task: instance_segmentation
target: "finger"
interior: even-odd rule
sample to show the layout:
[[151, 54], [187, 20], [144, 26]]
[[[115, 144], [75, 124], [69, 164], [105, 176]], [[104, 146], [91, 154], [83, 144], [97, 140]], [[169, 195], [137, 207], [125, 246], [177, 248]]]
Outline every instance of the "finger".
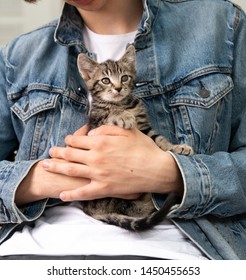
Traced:
[[[100, 151], [104, 148], [109, 145], [110, 141], [111, 139], [112, 141], [112, 136], [116, 136], [123, 137], [126, 135], [123, 136], [118, 134], [111, 135], [107, 134], [100, 134], [96, 135], [96, 134], [92, 136], [84, 136], [68, 135], [65, 140], [65, 142], [67, 146], [82, 150], [88, 150], [86, 151], [93, 150], [100, 150]], [[53, 146], [52, 150], [54, 148]]]
[[80, 149], [78, 149], [71, 147], [57, 147], [55, 146], [50, 149], [49, 153], [52, 159], [61, 159], [65, 160], [69, 162], [79, 163], [82, 164], [86, 164], [90, 158], [89, 151]]
[[60, 193], [60, 196], [59, 196], [62, 201], [67, 201], [86, 200], [90, 200], [97, 199], [102, 197], [97, 190], [96, 188], [95, 190], [95, 184], [89, 183], [89, 184], [80, 188], [74, 189], [75, 190], [63, 191], [64, 192]]
[[92, 180], [89, 184], [77, 189], [67, 191], [63, 191], [60, 195], [60, 199], [64, 201], [84, 200], [88, 200], [101, 199], [107, 197], [112, 197], [130, 200], [137, 199], [142, 195], [140, 193], [132, 194], [116, 194], [106, 193], [97, 182], [93, 181]]
[[67, 176], [72, 177], [89, 178], [90, 176], [90, 170], [88, 166], [81, 164], [79, 164], [58, 159], [46, 159], [44, 160], [43, 161], [43, 168], [47, 171], [54, 173], [62, 174]]
[[73, 135], [82, 136], [88, 135], [87, 134], [89, 129], [88, 125], [85, 125], [83, 126], [76, 131], [75, 131]]
[[120, 127], [117, 126], [103, 125], [99, 127], [88, 132], [88, 136], [108, 135], [115, 136], [128, 136], [130, 130], [128, 129], [124, 129]]
[[[65, 202], [66, 201], [85, 201], [98, 199], [102, 199], [108, 197], [106, 196], [101, 196], [97, 194], [95, 195], [89, 194], [91, 195], [85, 195], [85, 193], [83, 189], [81, 188], [82, 189], [77, 189], [70, 191], [65, 191], [60, 194], [60, 199]], [[133, 194], [129, 195], [124, 195], [114, 196], [112, 197], [129, 200], [134, 200], [139, 198], [140, 196], [140, 194]]]
[[71, 146], [72, 147], [81, 149], [86, 150], [90, 150], [92, 148], [93, 142], [92, 143], [92, 138], [87, 136], [73, 135], [69, 135], [65, 138], [65, 142], [67, 146]]

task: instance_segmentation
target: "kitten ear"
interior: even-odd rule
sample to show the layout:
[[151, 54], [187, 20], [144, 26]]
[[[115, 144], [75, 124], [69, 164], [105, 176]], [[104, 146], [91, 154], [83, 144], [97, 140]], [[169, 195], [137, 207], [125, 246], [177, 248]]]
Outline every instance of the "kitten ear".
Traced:
[[98, 63], [90, 58], [84, 54], [80, 53], [77, 60], [77, 64], [78, 66], [79, 72], [81, 76], [86, 82], [91, 79], [92, 75], [95, 70], [95, 69], [98, 64]]
[[126, 50], [126, 51], [120, 60], [120, 62], [128, 65], [132, 69], [136, 69], [136, 51], [134, 46], [133, 45], [129, 45]]

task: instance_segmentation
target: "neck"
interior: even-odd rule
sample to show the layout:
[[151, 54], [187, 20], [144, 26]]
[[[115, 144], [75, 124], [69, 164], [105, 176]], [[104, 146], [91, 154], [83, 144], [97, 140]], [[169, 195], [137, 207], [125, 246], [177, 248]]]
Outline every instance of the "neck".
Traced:
[[82, 17], [86, 25], [94, 32], [100, 34], [123, 34], [131, 32], [136, 31], [142, 17], [143, 9], [143, 5], [142, 0], [108, 0], [104, 6], [100, 9], [90, 11], [77, 8]]

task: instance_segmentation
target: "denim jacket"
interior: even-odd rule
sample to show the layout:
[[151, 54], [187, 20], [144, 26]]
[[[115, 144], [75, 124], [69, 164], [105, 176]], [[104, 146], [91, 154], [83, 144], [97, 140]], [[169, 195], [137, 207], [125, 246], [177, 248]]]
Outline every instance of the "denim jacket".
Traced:
[[[246, 259], [246, 71], [246, 17], [242, 10], [226, 0], [144, 0], [144, 13], [134, 43], [137, 50], [137, 78], [134, 92], [144, 101], [154, 129], [174, 143], [188, 143], [194, 148], [195, 155], [191, 157], [173, 154], [183, 177], [185, 190], [181, 203], [172, 208], [169, 214], [170, 219], [211, 259]], [[54, 145], [64, 146], [64, 138], [86, 123], [87, 97], [85, 85], [78, 72], [76, 61], [78, 54], [82, 52], [94, 57], [84, 46], [82, 31], [83, 21], [74, 7], [65, 4], [61, 19], [17, 38], [1, 49], [0, 56], [0, 203], [0, 242], [8, 238], [13, 230], [40, 217], [45, 208], [61, 203], [59, 200], [49, 199], [31, 203], [23, 207], [17, 207], [14, 202], [15, 191], [32, 166], [40, 159], [47, 158], [49, 149]], [[153, 197], [157, 208], [164, 203], [163, 196], [157, 195]], [[15, 161], [10, 161], [9, 156], [17, 149]]]

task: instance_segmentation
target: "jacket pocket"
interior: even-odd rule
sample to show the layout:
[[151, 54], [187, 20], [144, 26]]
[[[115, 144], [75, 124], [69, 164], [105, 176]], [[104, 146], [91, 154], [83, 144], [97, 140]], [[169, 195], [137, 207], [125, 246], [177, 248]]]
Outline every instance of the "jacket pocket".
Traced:
[[35, 159], [42, 156], [47, 158], [48, 154], [48, 148], [49, 150], [48, 142], [50, 142], [51, 133], [57, 129], [55, 125], [55, 115], [59, 93], [52, 93], [40, 90], [41, 89], [35, 89], [22, 96], [17, 100], [14, 103], [11, 108], [13, 115], [13, 120], [17, 136], [19, 140], [20, 145], [18, 151], [16, 159], [19, 160], [30, 160]]
[[224, 74], [211, 74], [206, 76], [197, 78], [192, 80], [176, 91], [174, 95], [170, 100], [170, 106], [177, 106], [183, 105], [202, 108], [206, 109], [211, 107], [215, 104], [229, 92], [233, 89], [233, 83], [231, 77]]
[[[226, 149], [226, 143], [222, 143], [218, 136], [221, 129], [225, 129], [228, 125], [228, 133], [230, 133], [230, 116], [231, 106], [229, 100], [232, 96], [228, 94], [233, 90], [233, 82], [230, 76], [222, 73], [214, 73], [208, 75], [196, 77], [188, 82], [178, 89], [170, 93], [169, 103], [172, 113], [175, 125], [176, 135], [180, 142], [186, 142], [193, 146], [194, 150], [198, 153], [211, 153], [216, 150], [221, 149]], [[229, 137], [223, 139], [229, 139]]]
[[24, 122], [26, 121], [33, 116], [43, 111], [52, 109], [56, 107], [57, 99], [59, 95], [60, 94], [50, 94], [49, 92], [41, 91], [43, 92], [33, 91], [29, 93], [29, 94], [22, 97], [11, 107], [12, 111], [18, 116], [18, 118]]

